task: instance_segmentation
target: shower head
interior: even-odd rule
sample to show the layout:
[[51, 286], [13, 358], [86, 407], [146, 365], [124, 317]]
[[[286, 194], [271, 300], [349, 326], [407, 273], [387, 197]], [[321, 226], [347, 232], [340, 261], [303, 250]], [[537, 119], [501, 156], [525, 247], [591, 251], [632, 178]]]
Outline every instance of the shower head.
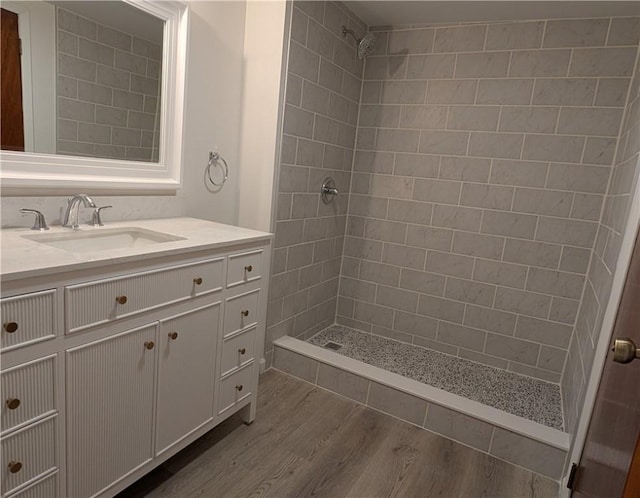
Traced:
[[362, 59], [371, 53], [374, 47], [377, 40], [377, 36], [373, 33], [366, 34], [363, 38], [359, 38], [354, 31], [342, 26], [342, 35], [346, 38], [347, 34], [351, 35], [357, 43], [357, 54], [360, 59]]

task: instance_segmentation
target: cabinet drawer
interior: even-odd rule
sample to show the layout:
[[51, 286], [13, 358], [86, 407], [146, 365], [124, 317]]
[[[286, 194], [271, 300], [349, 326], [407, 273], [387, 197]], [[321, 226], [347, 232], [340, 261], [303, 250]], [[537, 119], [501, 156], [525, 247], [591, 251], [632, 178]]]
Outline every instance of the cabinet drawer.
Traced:
[[54, 386], [55, 368], [55, 356], [48, 357], [4, 371], [0, 374], [2, 399], [2, 407], [1, 428], [3, 433], [7, 430], [29, 421], [48, 412], [55, 410]]
[[224, 340], [222, 349], [221, 370], [221, 375], [223, 376], [235, 369], [239, 368], [254, 359], [254, 353], [256, 329], [255, 327], [247, 331], [230, 337]]
[[2, 333], [1, 347], [3, 351], [12, 349], [18, 346], [50, 338], [56, 336], [56, 317], [55, 313], [56, 295], [56, 289], [1, 299]]
[[236, 372], [221, 380], [221, 386], [218, 407], [218, 413], [220, 414], [227, 410], [246, 398], [252, 394], [253, 380], [254, 362]]
[[227, 280], [227, 286], [230, 287], [261, 278], [262, 274], [262, 250], [245, 253], [230, 255], [229, 258]]
[[257, 323], [259, 289], [249, 293], [233, 297], [226, 300], [224, 319], [224, 325], [223, 332], [225, 336], [237, 331], [253, 326]]
[[54, 498], [58, 496], [58, 470], [39, 481], [11, 496], [11, 498]]
[[[55, 416], [32, 426], [30, 426], [2, 439], [2, 489], [5, 494], [26, 482], [56, 467], [55, 448]], [[12, 465], [15, 472], [10, 471]]]
[[69, 286], [65, 288], [66, 302], [67, 331], [70, 333], [162, 306], [220, 290], [223, 284], [224, 258], [179, 266]]

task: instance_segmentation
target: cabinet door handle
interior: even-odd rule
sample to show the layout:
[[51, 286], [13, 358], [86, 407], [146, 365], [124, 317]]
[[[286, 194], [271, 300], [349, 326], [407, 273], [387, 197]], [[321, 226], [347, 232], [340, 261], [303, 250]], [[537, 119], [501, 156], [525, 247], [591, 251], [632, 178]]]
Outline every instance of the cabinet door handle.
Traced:
[[19, 399], [15, 398], [10, 398], [6, 400], [6, 405], [10, 410], [14, 410], [18, 408], [20, 406], [21, 402]]
[[244, 267], [244, 270], [248, 272], [252, 272], [253, 271], [253, 267], [252, 265], [248, 265]]
[[145, 348], [149, 350], [153, 349], [155, 344], [154, 343], [153, 341], [148, 341], [144, 343]]
[[4, 323], [3, 326], [4, 330], [9, 333], [13, 333], [17, 331], [18, 327], [18, 324], [15, 322], [6, 322], [8, 323]]
[[172, 340], [176, 340], [178, 337], [178, 333], [174, 331], [168, 334], [168, 337]]
[[22, 463], [18, 461], [10, 461], [8, 465], [9, 471], [14, 474], [18, 472], [22, 469]]
[[240, 385], [236, 385], [236, 387], [235, 387], [238, 392], [241, 392], [243, 390], [243, 386], [241, 383]]
[[241, 315], [245, 317], [249, 316], [249, 310], [243, 310], [242, 312], [241, 310]]
[[198, 277], [193, 279], [194, 284], [199, 285], [201, 285], [203, 283], [203, 279], [200, 277]]
[[239, 350], [238, 348], [238, 352], [242, 355], [246, 354], [246, 349], [244, 348], [240, 348]]
[[123, 305], [127, 303], [127, 296], [125, 295], [121, 295], [123, 296], [117, 296], [116, 298], [116, 302], [121, 305]]

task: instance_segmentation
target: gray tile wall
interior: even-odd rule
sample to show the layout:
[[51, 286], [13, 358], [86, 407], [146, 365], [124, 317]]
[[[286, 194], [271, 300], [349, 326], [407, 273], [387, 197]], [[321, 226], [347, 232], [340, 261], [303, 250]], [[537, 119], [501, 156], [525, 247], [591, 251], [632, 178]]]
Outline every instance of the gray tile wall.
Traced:
[[[625, 115], [617, 149], [615, 163], [606, 195], [604, 208], [598, 231], [579, 313], [570, 343], [568, 359], [562, 380], [564, 411], [568, 428], [573, 431], [578, 421], [578, 417], [582, 410], [587, 381], [591, 371], [595, 349], [600, 336], [604, 313], [610, 296], [614, 272], [617, 266], [621, 243], [630, 211], [630, 204], [638, 185], [640, 141], [640, 69], [636, 60], [635, 76], [632, 81], [625, 109]], [[639, 30], [637, 25], [634, 40], [637, 44]]]
[[[337, 310], [337, 323], [416, 344], [550, 381], [559, 381], [566, 359], [605, 196], [637, 49], [637, 19], [589, 19], [570, 21], [536, 21], [380, 30], [375, 53], [366, 59]], [[296, 129], [310, 129], [311, 119], [296, 109]], [[310, 77], [317, 75], [317, 62], [306, 68]], [[303, 234], [299, 221], [296, 242]]]
[[57, 152], [61, 154], [158, 162], [159, 149], [160, 101], [159, 103], [162, 47], [131, 35], [100, 24], [58, 7], [57, 12], [58, 59], [57, 72]]
[[[284, 117], [284, 128], [277, 200], [277, 218], [267, 322], [266, 357], [269, 364], [272, 356], [272, 341], [284, 335], [306, 338], [335, 322], [337, 295], [344, 239], [353, 155], [361, 87], [363, 64], [355, 55], [355, 45], [341, 36], [341, 26], [345, 25], [362, 36], [367, 27], [339, 2], [296, 1], [293, 5]], [[320, 189], [323, 179], [332, 176], [340, 193], [332, 204], [324, 205], [320, 198]]]

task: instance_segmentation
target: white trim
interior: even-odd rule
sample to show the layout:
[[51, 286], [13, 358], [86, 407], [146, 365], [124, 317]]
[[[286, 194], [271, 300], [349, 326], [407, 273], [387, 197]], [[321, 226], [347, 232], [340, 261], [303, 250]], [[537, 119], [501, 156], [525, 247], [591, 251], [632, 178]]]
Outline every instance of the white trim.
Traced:
[[474, 418], [508, 430], [564, 451], [568, 451], [570, 442], [569, 434], [477, 402], [379, 368], [327, 350], [300, 340], [285, 335], [273, 342], [275, 346], [307, 356], [323, 363], [335, 366], [346, 371], [442, 406], [447, 407]]
[[177, 1], [123, 0], [128, 3], [152, 15], [164, 20], [164, 38], [161, 111], [160, 142], [160, 159], [158, 163], [4, 151], [0, 151], [0, 161], [2, 165], [0, 176], [4, 194], [26, 195], [25, 191], [45, 188], [72, 191], [82, 188], [106, 190], [176, 190], [181, 186], [184, 130], [184, 106], [186, 83], [186, 69], [188, 49], [189, 9], [187, 5]]

